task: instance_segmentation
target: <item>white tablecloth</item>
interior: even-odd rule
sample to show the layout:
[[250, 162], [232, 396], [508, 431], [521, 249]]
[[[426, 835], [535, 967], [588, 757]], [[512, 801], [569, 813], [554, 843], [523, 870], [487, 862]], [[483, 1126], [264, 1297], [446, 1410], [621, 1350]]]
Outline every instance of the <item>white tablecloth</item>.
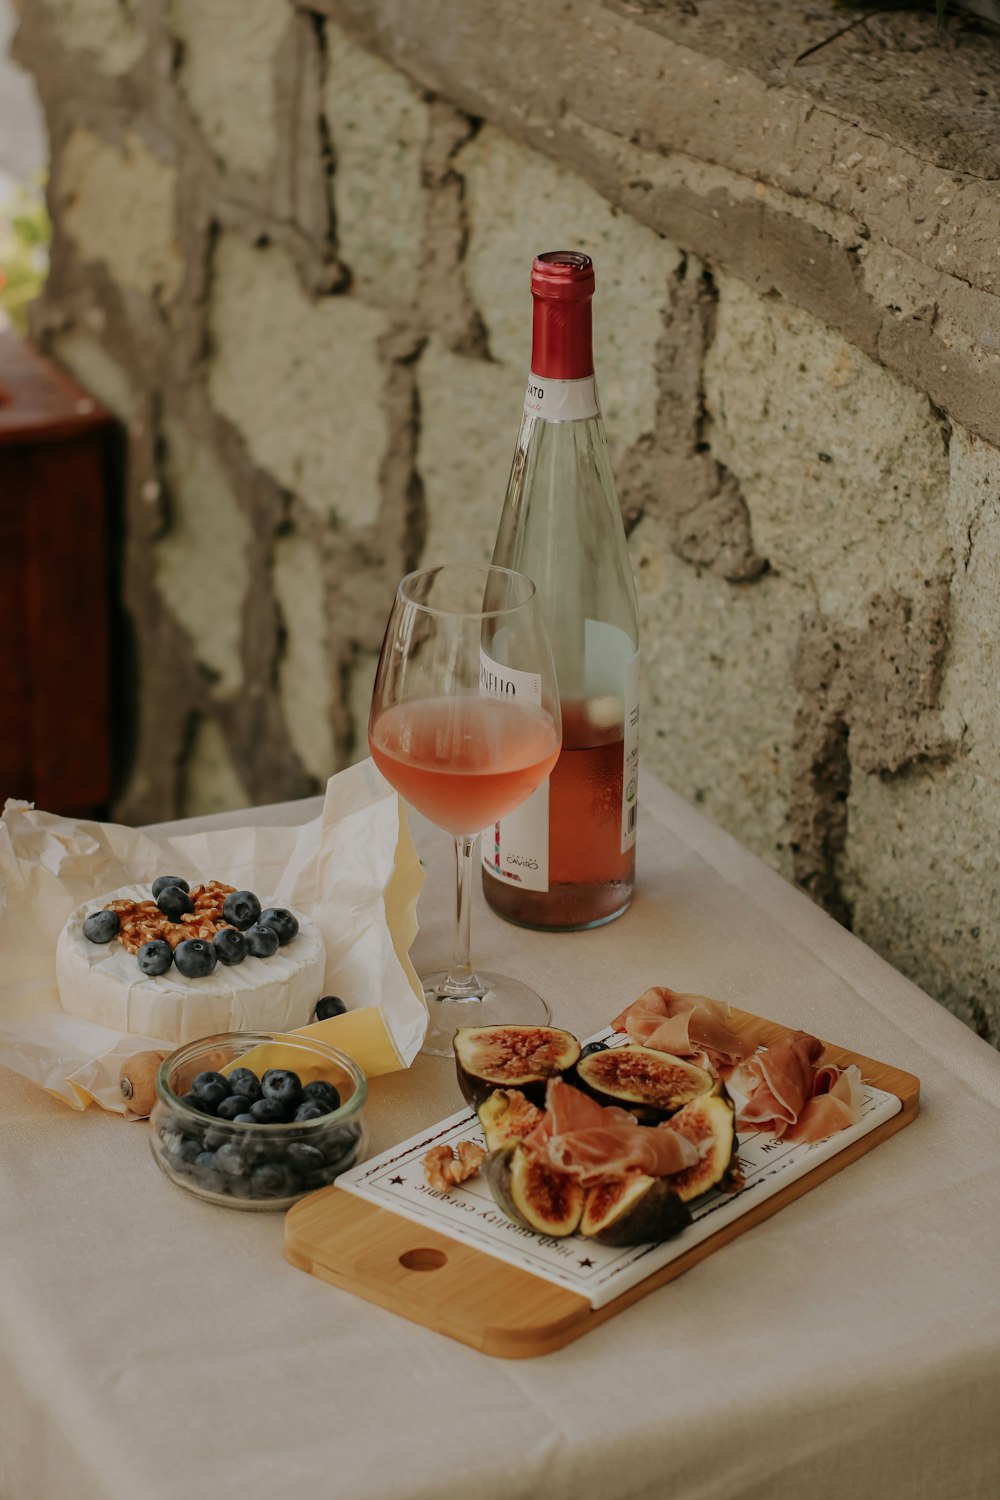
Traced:
[[[680, 1278], [559, 1352], [515, 1363], [482, 1355], [296, 1271], [282, 1257], [282, 1216], [239, 1213], [202, 1204], [163, 1179], [148, 1153], [148, 1126], [92, 1111], [79, 1116], [0, 1068], [0, 1500], [313, 1500], [584, 1500], [845, 1500], [987, 1500], [1000, 1494], [1000, 1056], [683, 801], [645, 778], [637, 898], [623, 920], [589, 934], [533, 934], [502, 924], [477, 897], [473, 934], [478, 960], [530, 980], [550, 998], [556, 1022], [586, 1035], [652, 982], [702, 991], [907, 1069], [922, 1078], [922, 1115], [907, 1129]], [[460, 1105], [450, 1062], [420, 1057], [410, 1072], [373, 1081], [369, 1106], [377, 1150]], [[417, 964], [448, 956], [452, 902], [449, 840], [423, 828], [418, 842], [431, 870], [422, 900]], [[287, 820], [288, 808], [257, 813]]]

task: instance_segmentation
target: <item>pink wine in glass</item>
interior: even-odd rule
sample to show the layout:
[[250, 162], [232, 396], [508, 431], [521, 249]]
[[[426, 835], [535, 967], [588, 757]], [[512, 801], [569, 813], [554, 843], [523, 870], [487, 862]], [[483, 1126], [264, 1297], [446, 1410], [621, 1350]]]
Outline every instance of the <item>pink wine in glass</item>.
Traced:
[[586, 255], [559, 250], [536, 257], [532, 268], [533, 334], [531, 366], [519, 436], [494, 552], [493, 563], [518, 570], [534, 580], [554, 659], [563, 723], [563, 750], [548, 783], [509, 816], [500, 818], [482, 841], [483, 889], [492, 910], [514, 922], [537, 928], [573, 929], [601, 925], [625, 912], [633, 893], [637, 812], [639, 732], [638, 612], [633, 577], [596, 391], [592, 345], [593, 264]]
[[378, 767], [403, 798], [435, 824], [456, 836], [471, 835], [513, 810], [543, 782], [557, 760], [560, 739], [548, 713], [495, 697], [459, 697], [407, 701], [382, 710], [373, 724], [369, 739], [372, 756]]
[[[634, 850], [622, 850], [623, 737], [621, 727], [615, 724], [602, 728], [589, 722], [584, 703], [563, 702], [563, 747], [548, 784], [548, 893], [546, 926], [567, 928], [586, 927], [617, 914], [630, 895], [633, 874]], [[494, 909], [513, 922], [529, 926], [539, 925], [537, 893], [525, 889], [519, 880], [506, 879], [490, 901]], [[493, 839], [484, 834], [484, 861], [490, 851], [496, 860], [499, 846], [494, 832]], [[515, 864], [510, 867], [520, 876], [522, 870]]]

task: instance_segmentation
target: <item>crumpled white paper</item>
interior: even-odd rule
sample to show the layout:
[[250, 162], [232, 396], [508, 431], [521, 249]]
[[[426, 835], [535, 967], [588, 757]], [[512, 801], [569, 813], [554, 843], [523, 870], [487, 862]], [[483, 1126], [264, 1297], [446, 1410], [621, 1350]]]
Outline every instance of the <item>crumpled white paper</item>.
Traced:
[[23, 802], [8, 801], [0, 822], [0, 1063], [28, 1077], [79, 1110], [92, 1102], [125, 1114], [118, 1081], [122, 1061], [137, 1052], [173, 1045], [154, 1038], [121, 1033], [65, 1013], [60, 1004], [55, 965], [56, 940], [65, 921], [78, 904], [132, 883], [148, 884], [165, 871], [196, 882], [217, 878], [238, 888], [267, 891], [275, 900], [308, 914], [320, 929], [326, 952], [325, 992], [338, 994], [351, 1009], [377, 1008], [388, 1045], [382, 1049], [402, 1067], [408, 1066], [424, 1040], [427, 1012], [408, 953], [417, 931], [415, 908], [423, 876], [400, 800], [368, 760], [330, 779], [320, 817], [293, 827], [247, 826], [160, 837], [120, 825], [80, 821], [42, 812]]

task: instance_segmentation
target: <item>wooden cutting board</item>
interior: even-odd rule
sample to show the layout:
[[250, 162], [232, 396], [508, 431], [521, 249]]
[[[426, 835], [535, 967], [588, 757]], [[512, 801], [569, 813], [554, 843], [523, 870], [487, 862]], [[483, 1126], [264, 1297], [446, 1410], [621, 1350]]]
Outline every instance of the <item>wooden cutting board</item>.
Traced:
[[[866, 1082], [901, 1099], [902, 1108], [897, 1114], [768, 1199], [752, 1204], [740, 1217], [601, 1308], [594, 1310], [587, 1299], [473, 1247], [332, 1186], [299, 1201], [285, 1217], [285, 1255], [293, 1265], [407, 1318], [492, 1355], [509, 1358], [534, 1357], [562, 1347], [682, 1273], [910, 1124], [919, 1111], [919, 1080], [909, 1073], [834, 1045], [824, 1044], [823, 1060], [845, 1067], [856, 1062]], [[734, 1010], [730, 1020], [757, 1044], [772, 1045], [789, 1033], [789, 1028]]]

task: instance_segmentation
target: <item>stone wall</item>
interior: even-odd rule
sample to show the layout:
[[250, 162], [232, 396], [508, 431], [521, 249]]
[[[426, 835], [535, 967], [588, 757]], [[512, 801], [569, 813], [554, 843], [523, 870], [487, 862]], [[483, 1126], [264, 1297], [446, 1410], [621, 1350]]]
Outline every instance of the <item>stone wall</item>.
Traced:
[[1000, 604], [1000, 199], [1000, 41], [895, 12], [845, 27], [832, 3], [780, 8], [757, 0], [580, 0], [543, 8], [501, 0], [33, 0], [24, 7], [16, 54], [38, 77], [52, 142], [51, 204], [56, 227], [51, 279], [34, 321], [39, 339], [126, 422], [132, 440], [122, 542], [123, 663], [135, 735], [117, 813], [137, 821], [305, 794], [364, 749], [368, 695], [388, 603], [399, 575], [418, 561], [490, 552], [518, 420], [531, 336], [527, 269], [538, 248], [581, 247], [597, 262], [596, 346], [601, 388], [644, 619], [644, 763], [719, 820], [987, 1037], [1000, 1041], [997, 818], [1000, 813]]

